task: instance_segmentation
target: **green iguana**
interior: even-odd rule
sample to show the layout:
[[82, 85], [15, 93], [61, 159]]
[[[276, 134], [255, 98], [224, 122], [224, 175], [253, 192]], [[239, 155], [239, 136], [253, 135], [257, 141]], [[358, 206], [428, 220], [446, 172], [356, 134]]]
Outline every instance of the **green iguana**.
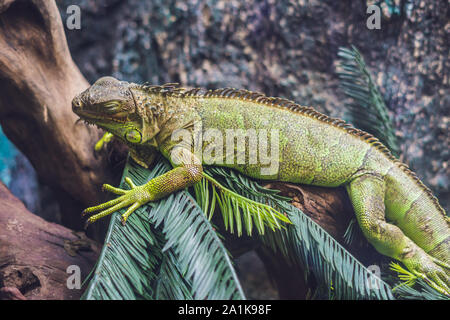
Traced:
[[[357, 219], [365, 237], [380, 253], [399, 260], [415, 275], [425, 280], [443, 294], [450, 295], [450, 224], [445, 212], [431, 192], [406, 165], [397, 160], [385, 146], [372, 135], [347, 125], [344, 121], [326, 116], [309, 107], [304, 107], [286, 99], [267, 97], [259, 93], [228, 88], [214, 90], [178, 88], [174, 83], [160, 86], [140, 85], [117, 80], [111, 77], [103, 77], [75, 98], [72, 104], [73, 110], [80, 118], [109, 132], [103, 139], [108, 140], [111, 133], [129, 146], [132, 158], [142, 165], [149, 166], [158, 151], [172, 163], [173, 169], [141, 186], [136, 186], [129, 178], [125, 180], [131, 189], [125, 190], [105, 184], [103, 189], [121, 195], [115, 199], [94, 207], [87, 208], [84, 213], [101, 212], [87, 219], [90, 223], [122, 208], [129, 207], [122, 216], [123, 224], [132, 212], [148, 202], [157, 200], [209, 177], [203, 173], [202, 165], [215, 158], [217, 165], [233, 168], [246, 175], [257, 179], [282, 181], [328, 187], [345, 186], [352, 202]], [[230, 132], [246, 130], [260, 130], [272, 133], [265, 138], [277, 138], [279, 153], [271, 152], [276, 158], [278, 167], [275, 172], [263, 173], [262, 159], [251, 163], [249, 153], [245, 153], [245, 163], [229, 163], [226, 157], [230, 155], [223, 151], [223, 140], [217, 139], [202, 140], [200, 148], [208, 156], [201, 158], [191, 145], [173, 133], [179, 130], [190, 133], [196, 137], [209, 131], [225, 135]], [[256, 145], [246, 141], [244, 146], [258, 152], [267, 147], [267, 142], [262, 139]], [[288, 221], [281, 213], [276, 218], [282, 221]], [[234, 155], [244, 152], [236, 147]]]

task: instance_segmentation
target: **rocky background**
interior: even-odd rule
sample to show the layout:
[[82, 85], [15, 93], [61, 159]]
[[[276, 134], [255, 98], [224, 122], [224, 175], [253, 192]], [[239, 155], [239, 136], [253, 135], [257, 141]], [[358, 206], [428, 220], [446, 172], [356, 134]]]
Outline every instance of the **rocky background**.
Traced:
[[[392, 1], [302, 0], [293, 1], [257, 0], [240, 1], [230, 0], [154, 0], [150, 1], [128, 0], [57, 0], [64, 25], [69, 15], [65, 12], [68, 6], [75, 4], [81, 8], [81, 30], [65, 30], [72, 57], [89, 83], [104, 75], [111, 75], [124, 80], [160, 84], [166, 82], [179, 82], [184, 86], [200, 86], [208, 88], [229, 87], [244, 88], [290, 99], [304, 105], [309, 105], [329, 115], [340, 117], [344, 115], [346, 98], [339, 88], [339, 81], [336, 72], [338, 64], [337, 52], [339, 47], [354, 45], [361, 51], [389, 109], [401, 146], [402, 158], [434, 192], [447, 212], [450, 208], [449, 167], [449, 62], [450, 5], [447, 1], [403, 0]], [[7, 165], [8, 170], [3, 170], [3, 180], [12, 192], [25, 202], [28, 209], [53, 222], [62, 222], [56, 193], [38, 181], [31, 166], [21, 154], [14, 156], [16, 161]], [[366, 10], [368, 4], [378, 4], [382, 9], [381, 30], [369, 30], [366, 26], [367, 15]], [[246, 282], [256, 282], [265, 275], [260, 267], [256, 267]], [[11, 148], [5, 150], [7, 143], [1, 140], [0, 152], [12, 157]], [[252, 256], [246, 260], [244, 255], [243, 269], [247, 268]], [[263, 290], [255, 290], [254, 297], [260, 292], [267, 292], [267, 288]]]

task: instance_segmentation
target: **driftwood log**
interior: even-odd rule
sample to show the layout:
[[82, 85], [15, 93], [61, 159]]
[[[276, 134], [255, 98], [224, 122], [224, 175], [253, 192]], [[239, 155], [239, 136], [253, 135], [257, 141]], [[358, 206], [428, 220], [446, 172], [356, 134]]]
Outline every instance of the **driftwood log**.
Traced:
[[[4, 185], [0, 182], [0, 299], [17, 299], [21, 300], [28, 299], [34, 300], [39, 299], [76, 299], [81, 296], [82, 290], [71, 286], [71, 290], [67, 285], [68, 278], [74, 273], [67, 267], [72, 266], [79, 266], [81, 281], [88, 275], [95, 263], [101, 247], [93, 241], [86, 238], [80, 233], [76, 233], [60, 225], [48, 222], [28, 211], [20, 200], [13, 196]], [[69, 285], [76, 284], [69, 279]]]
[[70, 56], [59, 12], [54, 1], [44, 1], [40, 0], [24, 1], [0, 0], [0, 123], [6, 135], [28, 158], [36, 170], [41, 181], [55, 188], [64, 200], [61, 205], [69, 212], [63, 212], [63, 219], [68, 225], [77, 226], [72, 220], [81, 220], [69, 209], [76, 206], [78, 215], [82, 206], [77, 208], [76, 203], [86, 205], [98, 202], [101, 184], [112, 180], [110, 172], [102, 156], [97, 159], [92, 156], [93, 146], [100, 134], [96, 128], [74, 123], [79, 118], [71, 111], [71, 101], [74, 96], [88, 87], [88, 83], [84, 78]]
[[[93, 147], [101, 133], [96, 129], [76, 122], [77, 118], [71, 111], [71, 99], [87, 87], [88, 83], [72, 60], [68, 49], [61, 19], [55, 1], [34, 0], [26, 1], [0, 0], [0, 123], [7, 137], [28, 157], [40, 178], [57, 190], [63, 202], [64, 226], [81, 226], [82, 220], [79, 215], [81, 208], [103, 201], [105, 197], [100, 192], [101, 183], [114, 181], [115, 174], [104, 154], [94, 157]], [[62, 284], [66, 281], [65, 267], [76, 260], [63, 252], [63, 239], [75, 239], [68, 229], [45, 222], [27, 212], [23, 206], [12, 198], [2, 185], [2, 195], [0, 217], [0, 226], [8, 228], [0, 234], [0, 269], [3, 273], [3, 296], [21, 298], [28, 295], [32, 298], [73, 298], [78, 295], [64, 289]], [[292, 196], [296, 205], [309, 215], [340, 241], [353, 211], [344, 191], [310, 187], [301, 187], [289, 184], [274, 183], [267, 186], [282, 190], [285, 195]], [[278, 268], [276, 273], [281, 275], [276, 281], [280, 290], [286, 292], [281, 296], [296, 298], [300, 297], [288, 293], [295, 285], [279, 271], [283, 266], [274, 266], [269, 268]], [[26, 284], [18, 283], [12, 276], [17, 265], [24, 266], [19, 273], [27, 275]], [[93, 256], [77, 262], [87, 268], [93, 261]], [[299, 278], [298, 286], [304, 285]], [[270, 259], [267, 253], [263, 260]], [[95, 237], [101, 240], [101, 234]], [[52, 289], [56, 296], [51, 296]]]

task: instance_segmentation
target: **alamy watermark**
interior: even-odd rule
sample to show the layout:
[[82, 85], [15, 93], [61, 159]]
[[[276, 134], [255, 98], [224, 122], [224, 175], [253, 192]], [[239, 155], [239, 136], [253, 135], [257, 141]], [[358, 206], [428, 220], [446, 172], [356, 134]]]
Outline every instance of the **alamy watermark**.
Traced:
[[372, 273], [375, 276], [371, 276], [366, 279], [366, 287], [370, 289], [371, 290], [379, 290], [380, 288], [381, 270], [379, 266], [377, 265], [371, 265], [367, 267], [368, 271]]
[[[194, 130], [180, 129], [173, 132], [171, 138], [177, 145], [172, 149], [171, 158], [172, 163], [177, 165], [182, 164], [194, 164], [221, 165], [225, 164], [230, 165], [244, 165], [248, 166], [255, 165], [259, 166], [260, 175], [271, 176], [277, 174], [279, 169], [280, 147], [279, 129], [227, 129], [223, 131], [213, 128], [209, 128], [203, 131], [201, 123], [194, 123]], [[193, 154], [185, 155], [184, 150], [193, 150]]]
[[366, 19], [366, 24], [367, 28], [371, 30], [376, 29], [381, 29], [381, 8], [377, 5], [369, 5], [366, 10], [366, 13], [371, 15]]
[[[77, 5], [69, 5], [66, 10], [68, 16], [66, 20], [66, 27], [70, 30], [75, 30], [73, 29], [80, 30], [81, 28], [81, 8]], [[366, 20], [366, 24], [367, 28], [371, 30], [376, 29], [381, 29], [381, 8], [377, 5], [373, 4], [367, 6], [366, 13], [370, 15]]]
[[69, 275], [66, 281], [66, 285], [68, 289], [81, 289], [81, 270], [79, 266], [77, 265], [69, 265], [66, 270], [66, 273], [69, 274]]
[[70, 30], [72, 30], [77, 29], [77, 30], [81, 29], [81, 10], [79, 6], [77, 5], [69, 5], [66, 10], [66, 13], [69, 15], [66, 20], [66, 27]]

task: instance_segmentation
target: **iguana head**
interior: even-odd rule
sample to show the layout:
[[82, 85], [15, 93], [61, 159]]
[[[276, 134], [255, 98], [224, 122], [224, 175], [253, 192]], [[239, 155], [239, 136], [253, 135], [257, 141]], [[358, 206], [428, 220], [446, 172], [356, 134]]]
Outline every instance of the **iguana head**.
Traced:
[[142, 144], [154, 137], [159, 130], [155, 122], [148, 118], [142, 107], [138, 107], [132, 88], [138, 86], [135, 84], [118, 80], [112, 77], [102, 77], [96, 81], [93, 85], [75, 97], [72, 102], [72, 109], [80, 118], [90, 124], [94, 124], [122, 139], [130, 144]]

